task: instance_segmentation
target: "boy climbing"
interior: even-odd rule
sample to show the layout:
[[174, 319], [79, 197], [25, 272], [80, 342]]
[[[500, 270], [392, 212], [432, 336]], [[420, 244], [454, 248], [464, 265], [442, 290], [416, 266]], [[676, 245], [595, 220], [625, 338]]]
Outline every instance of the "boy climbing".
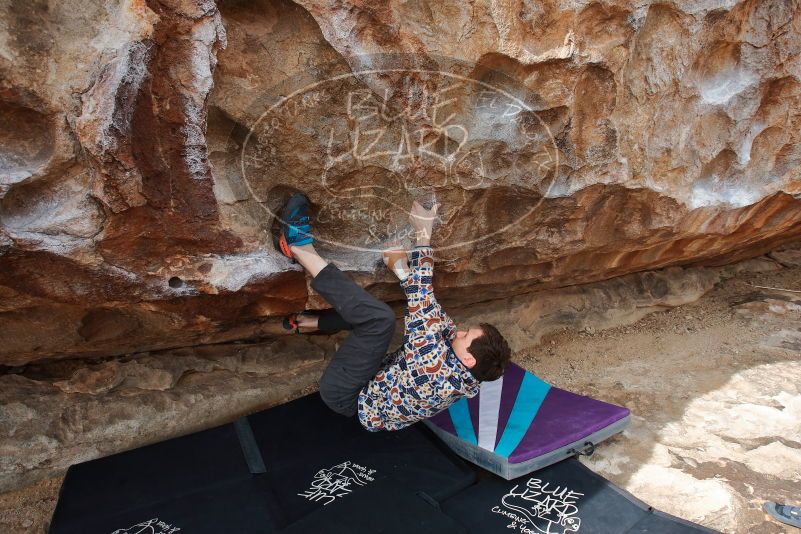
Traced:
[[304, 195], [298, 193], [291, 196], [281, 215], [280, 247], [282, 252], [302, 265], [312, 278], [311, 286], [333, 306], [334, 310], [318, 314], [300, 313], [289, 319], [289, 327], [296, 332], [351, 330], [320, 379], [320, 396], [333, 411], [349, 417], [357, 414], [361, 424], [369, 431], [397, 430], [434, 415], [462, 397], [474, 397], [479, 391], [480, 382], [499, 379], [510, 357], [510, 347], [495, 327], [486, 323], [459, 331], [434, 298], [432, 282], [434, 260], [430, 239], [438, 204], [427, 210], [415, 200], [410, 215], [410, 222], [416, 233], [418, 243], [408, 258], [403, 250], [384, 251], [384, 261], [398, 277], [407, 298], [403, 344], [396, 351], [386, 354], [394, 332], [395, 317], [390, 307], [372, 296], [338, 269], [318, 255], [313, 245], [309, 201]]

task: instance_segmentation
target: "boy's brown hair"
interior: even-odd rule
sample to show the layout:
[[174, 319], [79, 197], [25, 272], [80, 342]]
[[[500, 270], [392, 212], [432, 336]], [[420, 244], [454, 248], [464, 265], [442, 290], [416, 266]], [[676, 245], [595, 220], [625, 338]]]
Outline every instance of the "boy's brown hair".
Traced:
[[501, 377], [511, 357], [511, 350], [506, 340], [494, 326], [488, 323], [479, 323], [484, 335], [474, 339], [468, 349], [477, 362], [469, 371], [478, 381], [492, 381]]

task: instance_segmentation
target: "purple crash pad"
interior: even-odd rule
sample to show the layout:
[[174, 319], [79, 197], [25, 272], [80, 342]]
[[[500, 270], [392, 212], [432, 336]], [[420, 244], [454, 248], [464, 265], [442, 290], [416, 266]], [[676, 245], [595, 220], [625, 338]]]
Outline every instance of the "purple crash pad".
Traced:
[[506, 478], [514, 478], [554, 463], [623, 430], [628, 424], [630, 413], [628, 409], [553, 387], [511, 362], [500, 380], [482, 383], [480, 394], [470, 399], [463, 398], [447, 409], [426, 421], [427, 425], [461, 456]]

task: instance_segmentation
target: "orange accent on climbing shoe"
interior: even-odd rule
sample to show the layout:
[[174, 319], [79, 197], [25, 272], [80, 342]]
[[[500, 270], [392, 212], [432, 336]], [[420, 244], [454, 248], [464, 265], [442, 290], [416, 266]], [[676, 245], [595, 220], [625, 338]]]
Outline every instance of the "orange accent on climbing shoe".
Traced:
[[279, 247], [282, 253], [290, 259], [294, 259], [294, 257], [283, 233], [280, 234], [279, 241]]

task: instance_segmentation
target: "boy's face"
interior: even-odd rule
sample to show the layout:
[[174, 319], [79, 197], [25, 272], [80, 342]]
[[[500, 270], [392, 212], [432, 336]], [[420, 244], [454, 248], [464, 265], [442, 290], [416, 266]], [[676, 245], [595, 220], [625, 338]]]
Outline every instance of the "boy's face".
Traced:
[[456, 334], [451, 343], [454, 352], [459, 359], [466, 367], [471, 368], [475, 365], [476, 361], [468, 349], [473, 341], [475, 339], [483, 335], [483, 330], [479, 327], [471, 327], [466, 330], [457, 330]]

